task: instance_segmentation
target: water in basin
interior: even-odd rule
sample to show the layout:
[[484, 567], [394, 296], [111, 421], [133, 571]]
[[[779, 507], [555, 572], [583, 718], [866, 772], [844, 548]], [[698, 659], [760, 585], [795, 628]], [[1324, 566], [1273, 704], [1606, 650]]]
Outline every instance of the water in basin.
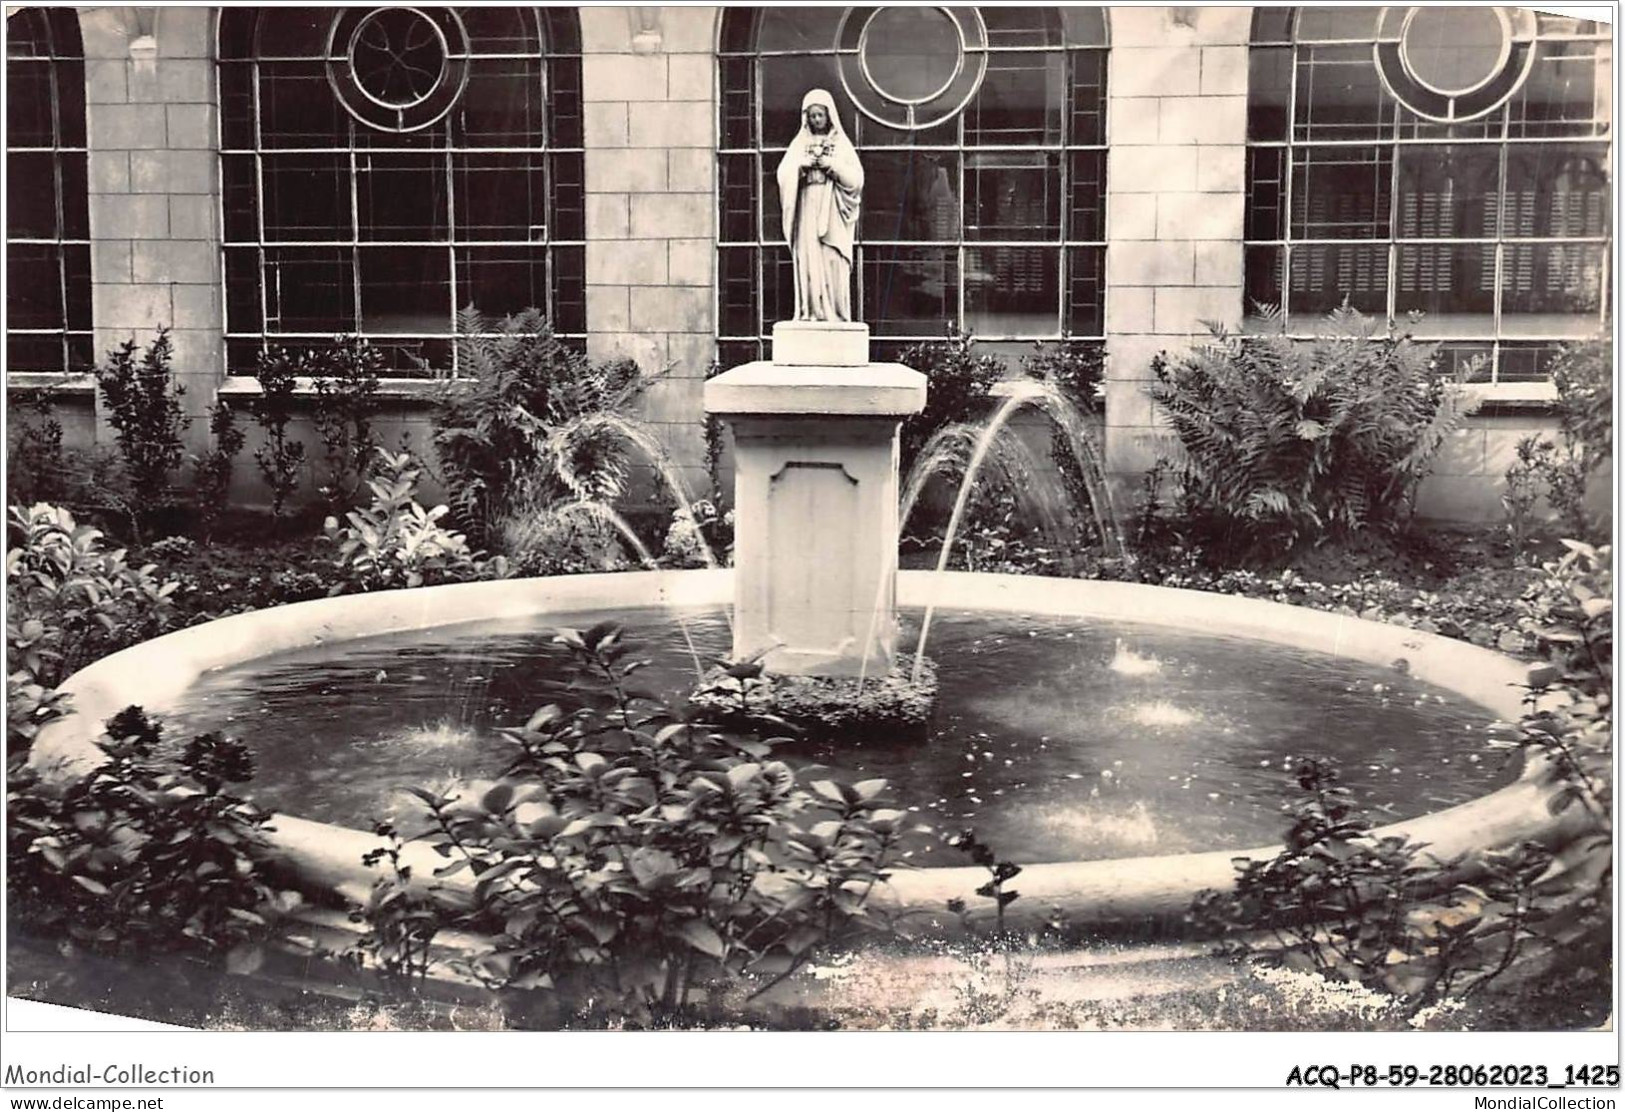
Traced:
[[[1377, 823], [1412, 817], [1484, 795], [1514, 775], [1482, 740], [1493, 715], [1475, 704], [1395, 670], [1239, 638], [1202, 636], [1156, 626], [943, 610], [937, 613], [930, 648], [941, 675], [938, 702], [926, 737], [873, 734], [839, 744], [793, 741], [776, 754], [802, 770], [802, 778], [889, 779], [895, 801], [934, 829], [906, 847], [912, 862], [923, 865], [965, 864], [940, 838], [969, 827], [1004, 856], [1021, 862], [1128, 857], [1267, 845], [1281, 838], [1296, 759], [1312, 755], [1337, 759], [1347, 784]], [[246, 740], [259, 769], [246, 794], [271, 809], [361, 829], [417, 806], [399, 789], [495, 775], [511, 752], [494, 727], [520, 724], [542, 704], [580, 705], [579, 670], [552, 637], [556, 626], [589, 626], [605, 614], [554, 615], [372, 638], [267, 658], [204, 675], [179, 704], [162, 709], [171, 738], [217, 728]], [[656, 662], [636, 676], [638, 686], [680, 701], [694, 684], [693, 661], [671, 610], [621, 612], [635, 654]], [[725, 656], [731, 643], [721, 611], [685, 612], [689, 633], [703, 655]]]

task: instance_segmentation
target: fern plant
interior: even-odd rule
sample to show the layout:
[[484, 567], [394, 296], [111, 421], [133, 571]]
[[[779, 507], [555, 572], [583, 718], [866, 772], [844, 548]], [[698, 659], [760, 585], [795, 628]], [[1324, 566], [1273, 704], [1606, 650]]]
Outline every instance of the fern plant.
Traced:
[[434, 443], [452, 511], [476, 543], [488, 546], [498, 539], [502, 521], [568, 499], [611, 502], [623, 492], [630, 471], [620, 430], [647, 381], [634, 362], [626, 360], [595, 364], [554, 335], [547, 320], [534, 308], [495, 323], [470, 307], [458, 313], [458, 375], [443, 377], [434, 419]]
[[1408, 334], [1380, 330], [1375, 322], [1346, 307], [1331, 313], [1323, 335], [1307, 342], [1278, 335], [1235, 337], [1215, 326], [1212, 341], [1176, 361], [1159, 356], [1151, 365], [1156, 380], [1147, 389], [1169, 420], [1181, 446], [1187, 501], [1219, 547], [1291, 546], [1344, 538], [1367, 527], [1397, 532], [1409, 521], [1418, 486], [1430, 471], [1437, 452], [1473, 407], [1459, 381], [1435, 373], [1437, 345], [1417, 343]]

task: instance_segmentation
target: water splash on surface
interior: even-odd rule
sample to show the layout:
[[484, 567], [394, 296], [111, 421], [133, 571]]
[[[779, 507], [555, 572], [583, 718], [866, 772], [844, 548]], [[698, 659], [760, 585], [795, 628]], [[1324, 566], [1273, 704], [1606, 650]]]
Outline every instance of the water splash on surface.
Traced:
[[1165, 700], [1136, 704], [1129, 713], [1129, 718], [1139, 725], [1155, 727], [1169, 727], [1190, 725], [1198, 720], [1198, 715]]
[[475, 743], [478, 737], [477, 732], [465, 724], [449, 719], [442, 719], [434, 723], [406, 729], [391, 739], [392, 743], [420, 750], [460, 749]]
[[1125, 676], [1140, 677], [1158, 674], [1162, 669], [1162, 662], [1154, 656], [1142, 655], [1128, 648], [1122, 640], [1117, 639], [1114, 654], [1107, 666], [1112, 672]]
[[1118, 809], [1098, 803], [1044, 806], [1035, 817], [1038, 825], [1071, 844], [1096, 844], [1109, 845], [1122, 850], [1148, 851], [1162, 842], [1162, 833], [1145, 801], [1136, 801], [1126, 808]]

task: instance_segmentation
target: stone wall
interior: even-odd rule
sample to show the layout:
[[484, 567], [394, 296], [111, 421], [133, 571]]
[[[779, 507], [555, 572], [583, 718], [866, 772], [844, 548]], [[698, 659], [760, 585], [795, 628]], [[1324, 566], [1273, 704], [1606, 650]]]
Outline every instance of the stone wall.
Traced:
[[[184, 403], [189, 414], [201, 417], [211, 404], [224, 367], [215, 78], [212, 50], [215, 9], [198, 7], [124, 8], [104, 7], [79, 9], [86, 59], [89, 201], [95, 340], [98, 356], [134, 336], [145, 345], [160, 325], [172, 328], [175, 378], [186, 388]], [[208, 444], [207, 422], [196, 420], [188, 436], [194, 447]], [[139, 22], [137, 11], [150, 18], [150, 26]]]
[[1121, 492], [1133, 493], [1143, 472], [1156, 460], [1164, 436], [1144, 389], [1156, 353], [1181, 350], [1204, 331], [1204, 319], [1235, 323], [1242, 313], [1247, 57], [1251, 10], [1243, 8], [1112, 8], [1108, 92], [1107, 307], [1106, 464]]
[[588, 7], [581, 8], [586, 138], [587, 245], [586, 257], [589, 354], [594, 358], [633, 356], [646, 371], [664, 370], [663, 378], [647, 396], [644, 411], [683, 471], [690, 490], [698, 494], [709, 487], [703, 466], [702, 385], [716, 351], [714, 321], [716, 118], [715, 41], [718, 9], [709, 7], [658, 8]]
[[[1495, 522], [1503, 519], [1505, 511], [1501, 502], [1507, 469], [1515, 462], [1518, 443], [1531, 435], [1562, 442], [1553, 416], [1536, 408], [1513, 412], [1500, 407], [1472, 417], [1444, 444], [1435, 460], [1434, 469], [1418, 491], [1417, 510], [1425, 518], [1463, 522]], [[1611, 469], [1605, 463], [1588, 488], [1587, 503], [1593, 513], [1603, 518], [1612, 517]], [[1535, 512], [1550, 513], [1543, 501]]]

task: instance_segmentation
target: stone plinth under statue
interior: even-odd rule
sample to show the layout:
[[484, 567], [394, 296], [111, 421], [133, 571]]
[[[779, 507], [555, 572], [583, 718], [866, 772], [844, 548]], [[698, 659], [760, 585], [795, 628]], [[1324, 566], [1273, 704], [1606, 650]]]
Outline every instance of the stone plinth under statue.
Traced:
[[884, 676], [896, 660], [895, 580], [897, 563], [899, 424], [926, 404], [926, 376], [897, 363], [853, 363], [854, 349], [867, 353], [867, 326], [852, 323], [798, 321], [775, 327], [774, 360], [745, 364], [707, 382], [704, 408], [731, 423], [735, 448], [735, 577], [734, 659], [760, 658], [768, 672], [809, 676]]

